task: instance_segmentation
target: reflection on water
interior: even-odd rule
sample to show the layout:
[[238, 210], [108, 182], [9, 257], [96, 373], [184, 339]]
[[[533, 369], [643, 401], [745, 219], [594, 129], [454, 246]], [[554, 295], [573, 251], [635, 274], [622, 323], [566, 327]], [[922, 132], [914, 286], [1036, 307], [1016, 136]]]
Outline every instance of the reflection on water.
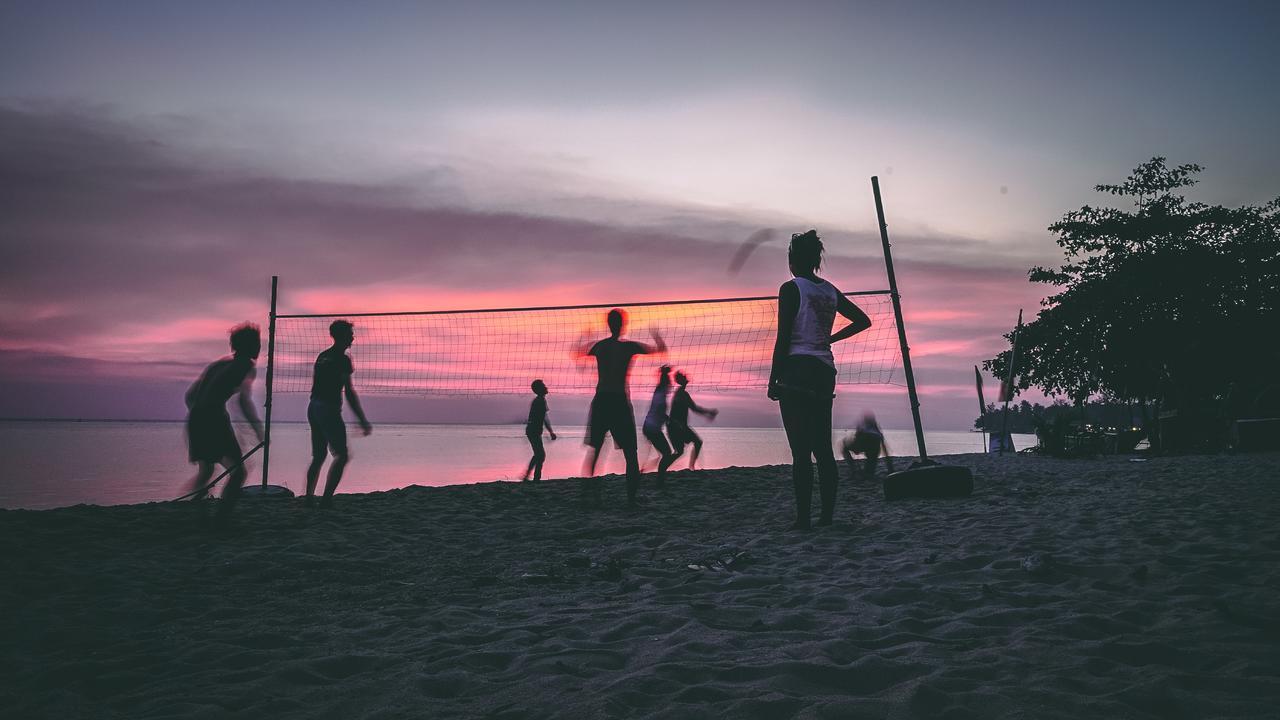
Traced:
[[[182, 494], [195, 469], [187, 463], [182, 423], [68, 422], [0, 422], [0, 448], [9, 469], [0, 485], [0, 508], [49, 508], [83, 503], [120, 504], [167, 500]], [[339, 492], [370, 492], [414, 485], [435, 486], [518, 479], [531, 454], [521, 425], [489, 426], [378, 425], [369, 438], [350, 432], [352, 458]], [[781, 464], [790, 460], [781, 428], [732, 428], [704, 426], [696, 428], [706, 443], [698, 465], [703, 468]], [[300, 493], [309, 456], [309, 432], [306, 424], [274, 424], [270, 481]], [[545, 440], [547, 452], [544, 479], [580, 476], [585, 451], [582, 426], [557, 426], [559, 441]], [[931, 455], [981, 452], [981, 434], [962, 432], [930, 432], [925, 434]], [[913, 432], [887, 430], [887, 441], [893, 455], [914, 455], [915, 445]], [[605, 473], [623, 473], [622, 454], [606, 443], [601, 467]], [[260, 480], [261, 457], [250, 460], [251, 483]], [[642, 438], [640, 456], [642, 464], [656, 456]], [[1013, 436], [1019, 449], [1035, 442], [1032, 436]], [[247, 428], [240, 428], [244, 447], [251, 447]], [[685, 458], [674, 469], [688, 467]], [[836, 439], [848, 431], [837, 430]]]

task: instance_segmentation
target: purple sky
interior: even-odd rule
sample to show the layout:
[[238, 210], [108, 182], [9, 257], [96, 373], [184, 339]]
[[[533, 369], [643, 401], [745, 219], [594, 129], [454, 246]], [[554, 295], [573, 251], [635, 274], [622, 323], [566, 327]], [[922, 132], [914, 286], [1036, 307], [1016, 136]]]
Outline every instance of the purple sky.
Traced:
[[[762, 247], [736, 277], [724, 271], [740, 241], [763, 227], [786, 233], [818, 227], [830, 249], [828, 274], [845, 290], [885, 287], [868, 177], [881, 176], [928, 428], [965, 428], [973, 418], [972, 366], [997, 351], [1020, 306], [1032, 316], [1041, 291], [1024, 280], [1028, 266], [1058, 260], [1046, 226], [1072, 207], [1101, 200], [1089, 189], [1157, 154], [1208, 168], [1197, 198], [1235, 205], [1280, 196], [1280, 146], [1275, 141], [1278, 12], [1269, 4], [1029, 7], [1024, 4], [702, 4], [692, 7], [577, 3], [416, 5], [118, 3], [93, 6], [15, 2], [0, 7], [0, 248], [0, 416], [180, 417], [181, 391], [204, 363], [224, 353], [226, 328], [240, 320], [264, 320], [269, 275], [282, 275], [282, 310], [381, 310], [669, 299], [771, 293], [786, 276], [781, 242]], [[471, 403], [371, 398], [370, 411], [392, 419], [511, 419], [510, 397]], [[906, 427], [905, 392], [845, 391], [843, 410], [874, 405], [888, 425]], [[775, 408], [757, 398], [730, 399], [726, 423], [774, 423]]]

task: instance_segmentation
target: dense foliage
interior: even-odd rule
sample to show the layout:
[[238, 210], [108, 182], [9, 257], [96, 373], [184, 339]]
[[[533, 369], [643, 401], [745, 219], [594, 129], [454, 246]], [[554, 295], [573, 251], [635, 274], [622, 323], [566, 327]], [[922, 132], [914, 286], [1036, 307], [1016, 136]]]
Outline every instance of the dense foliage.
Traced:
[[[1078, 404], [1095, 395], [1122, 400], [1150, 401], [1191, 411], [1232, 395], [1246, 400], [1261, 392], [1280, 366], [1280, 197], [1262, 206], [1230, 208], [1188, 201], [1179, 191], [1196, 183], [1198, 164], [1167, 168], [1164, 157], [1142, 164], [1121, 184], [1095, 186], [1099, 192], [1132, 200], [1133, 209], [1084, 206], [1049, 227], [1066, 258], [1060, 269], [1032, 268], [1030, 281], [1052, 285], [1057, 291], [1044, 301], [1036, 319], [1024, 326], [1018, 345], [1016, 388], [1040, 387], [1048, 395], [1068, 397]], [[1010, 361], [1009, 349], [983, 363], [987, 371], [1004, 378]]]

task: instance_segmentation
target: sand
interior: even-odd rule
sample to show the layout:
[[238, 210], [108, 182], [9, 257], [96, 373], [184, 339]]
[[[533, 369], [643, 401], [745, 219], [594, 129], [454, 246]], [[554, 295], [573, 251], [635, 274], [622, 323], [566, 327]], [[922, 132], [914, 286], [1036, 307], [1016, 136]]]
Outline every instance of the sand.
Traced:
[[[647, 508], [580, 514], [576, 481], [462, 486], [343, 496], [333, 511], [305, 510], [292, 501], [246, 501], [225, 536], [201, 529], [193, 503], [0, 512], [4, 586], [0, 591], [0, 716], [8, 718], [468, 718], [881, 718], [1276, 717], [1280, 693], [1280, 454], [1063, 461], [1028, 456], [948, 458], [977, 472], [977, 493], [967, 500], [883, 502], [875, 485], [842, 483], [837, 525], [807, 533], [786, 532], [792, 505], [787, 466], [675, 473], [661, 495], [646, 482]], [[621, 480], [611, 478], [605, 499], [622, 501]]]

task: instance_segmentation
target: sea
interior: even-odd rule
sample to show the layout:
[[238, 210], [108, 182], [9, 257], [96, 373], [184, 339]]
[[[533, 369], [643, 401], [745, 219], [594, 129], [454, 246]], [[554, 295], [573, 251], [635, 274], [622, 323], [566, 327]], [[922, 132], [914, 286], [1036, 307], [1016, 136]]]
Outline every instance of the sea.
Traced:
[[[46, 509], [82, 504], [105, 505], [132, 504], [171, 500], [190, 490], [195, 469], [187, 460], [183, 422], [173, 422], [0, 420], [0, 509]], [[349, 431], [352, 458], [338, 492], [363, 493], [407, 487], [518, 481], [531, 455], [522, 425], [463, 425], [381, 424], [366, 438], [353, 426]], [[705, 444], [697, 466], [704, 469], [785, 464], [790, 458], [783, 429], [706, 426], [696, 428]], [[305, 423], [273, 423], [269, 482], [302, 494], [310, 452], [309, 429]], [[581, 476], [585, 450], [582, 426], [557, 426], [558, 441], [544, 440], [547, 452], [543, 480]], [[925, 431], [929, 455], [976, 453], [983, 450], [981, 433], [959, 431]], [[917, 449], [913, 430], [886, 430], [886, 441], [892, 456], [914, 457]], [[624, 469], [622, 454], [608, 442], [597, 472], [621, 473]], [[262, 453], [249, 459], [250, 483], [261, 482]], [[641, 438], [640, 462], [648, 467], [656, 462], [656, 452]], [[237, 426], [245, 450], [256, 445], [248, 426]], [[1034, 445], [1034, 436], [1013, 435], [1016, 449]], [[833, 443], [852, 430], [839, 428], [833, 434]], [[673, 469], [688, 467], [688, 451]]]

